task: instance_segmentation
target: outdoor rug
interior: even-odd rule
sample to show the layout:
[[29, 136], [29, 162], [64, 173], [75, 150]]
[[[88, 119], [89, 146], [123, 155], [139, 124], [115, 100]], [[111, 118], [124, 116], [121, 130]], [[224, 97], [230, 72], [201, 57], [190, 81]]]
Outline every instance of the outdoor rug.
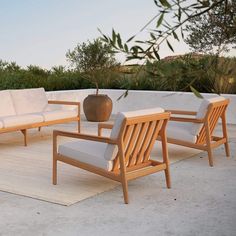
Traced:
[[[4, 191], [46, 201], [68, 206], [77, 202], [114, 188], [119, 185], [119, 183], [72, 166], [58, 162], [58, 185], [52, 185], [52, 131], [55, 126], [53, 127], [44, 127], [40, 133], [36, 130], [29, 130], [28, 139], [28, 147], [23, 147], [23, 135], [19, 132], [4, 134], [0, 134], [0, 191]], [[171, 163], [185, 159], [199, 153], [199, 151], [192, 149], [180, 147], [173, 145], [168, 145]], [[88, 123], [83, 127], [82, 132], [93, 133], [95, 126], [93, 127]], [[158, 144], [153, 151], [152, 156], [157, 156], [160, 152]], [[73, 130], [71, 125], [58, 126], [61, 129]], [[59, 141], [61, 142], [65, 142], [65, 138]]]

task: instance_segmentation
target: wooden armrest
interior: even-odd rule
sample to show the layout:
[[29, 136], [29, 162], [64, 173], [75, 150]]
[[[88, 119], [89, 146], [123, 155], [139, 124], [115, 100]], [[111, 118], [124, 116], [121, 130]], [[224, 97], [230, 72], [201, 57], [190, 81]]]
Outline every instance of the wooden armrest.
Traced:
[[99, 123], [98, 126], [98, 136], [101, 136], [101, 133], [102, 129], [112, 129], [114, 125], [113, 123]]
[[75, 105], [79, 106], [80, 104], [80, 102], [65, 101], [52, 100], [48, 100], [48, 104], [52, 104], [67, 105]]
[[170, 117], [170, 121], [174, 121], [185, 122], [200, 123], [204, 123], [205, 120], [203, 119], [190, 118], [184, 117]]
[[106, 137], [97, 136], [93, 135], [90, 135], [78, 133], [69, 132], [57, 130], [54, 130], [53, 133], [53, 140], [55, 141], [57, 136], [69, 137], [72, 138], [88, 140], [93, 141], [102, 142], [112, 144], [117, 144], [117, 141]]
[[167, 112], [171, 112], [171, 114], [175, 114], [190, 115], [195, 115], [198, 113], [194, 111], [190, 111], [178, 110], [164, 110]]

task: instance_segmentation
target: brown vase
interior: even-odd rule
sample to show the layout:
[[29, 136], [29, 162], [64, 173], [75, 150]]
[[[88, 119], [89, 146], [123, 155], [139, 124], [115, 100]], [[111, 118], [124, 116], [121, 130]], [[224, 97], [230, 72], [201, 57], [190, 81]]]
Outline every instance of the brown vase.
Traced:
[[112, 110], [112, 101], [107, 95], [101, 94], [95, 95], [97, 94], [90, 94], [92, 95], [88, 95], [84, 100], [83, 105], [84, 112], [86, 117], [88, 121], [99, 122], [101, 122], [109, 120]]

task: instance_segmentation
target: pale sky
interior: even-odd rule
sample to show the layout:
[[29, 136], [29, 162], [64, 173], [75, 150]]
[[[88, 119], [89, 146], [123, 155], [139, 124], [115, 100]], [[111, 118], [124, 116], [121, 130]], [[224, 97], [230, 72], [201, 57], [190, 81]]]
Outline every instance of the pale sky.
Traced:
[[[65, 55], [68, 49], [72, 49], [79, 43], [99, 37], [101, 35], [96, 28], [100, 28], [105, 34], [111, 34], [112, 28], [120, 32], [123, 38], [127, 39], [140, 30], [156, 13], [156, 8], [152, 0], [120, 0], [118, 1], [112, 0], [33, 0], [0, 0], [0, 59], [8, 61], [14, 61], [22, 67], [29, 65], [37, 65], [41, 67], [50, 69], [53, 66], [60, 66], [58, 65], [68, 66]], [[175, 54], [182, 54], [190, 51], [188, 47], [184, 42], [178, 43], [176, 40], [173, 44], [175, 50]], [[164, 45], [161, 49], [160, 53], [161, 57], [173, 55], [169, 48]], [[140, 36], [143, 40], [146, 34], [141, 34]], [[230, 54], [236, 56], [235, 51]], [[124, 58], [119, 57], [120, 61]]]

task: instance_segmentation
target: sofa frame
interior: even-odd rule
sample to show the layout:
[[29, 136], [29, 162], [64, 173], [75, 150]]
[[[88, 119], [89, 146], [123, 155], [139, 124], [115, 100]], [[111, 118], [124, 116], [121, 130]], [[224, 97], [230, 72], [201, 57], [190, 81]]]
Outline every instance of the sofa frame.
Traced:
[[24, 125], [17, 126], [6, 128], [1, 128], [0, 130], [0, 134], [3, 133], [5, 133], [17, 131], [21, 131], [24, 136], [24, 145], [27, 146], [27, 130], [30, 129], [35, 128], [39, 128], [39, 132], [41, 127], [46, 126], [70, 122], [77, 121], [78, 128], [78, 132], [80, 132], [80, 102], [64, 101], [53, 100], [49, 100], [47, 104], [62, 105], [77, 106], [78, 108], [78, 115], [75, 117], [60, 119], [55, 120], [51, 121], [41, 122], [37, 123], [33, 123]]

